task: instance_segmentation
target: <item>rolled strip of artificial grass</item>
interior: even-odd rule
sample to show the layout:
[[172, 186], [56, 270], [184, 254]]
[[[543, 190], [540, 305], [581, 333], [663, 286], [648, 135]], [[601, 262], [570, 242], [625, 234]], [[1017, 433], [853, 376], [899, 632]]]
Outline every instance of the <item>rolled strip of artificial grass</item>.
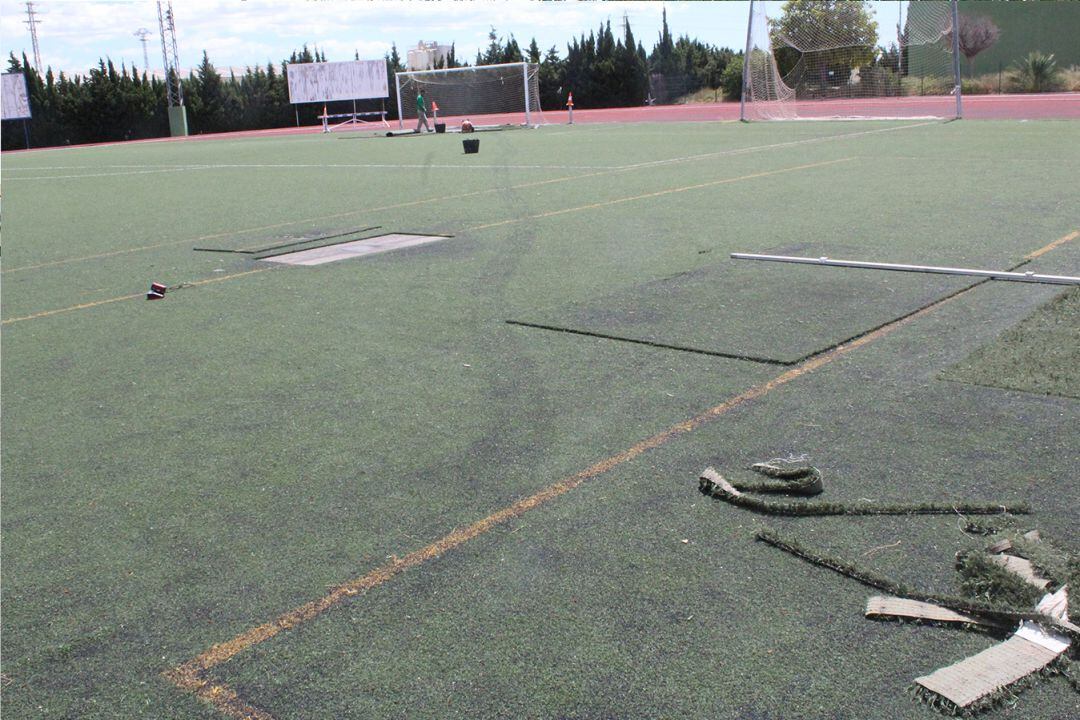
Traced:
[[1073, 641], [1080, 640], [1080, 629], [1070, 624], [1063, 624], [1057, 619], [1032, 609], [1019, 609], [1005, 604], [980, 601], [962, 597], [925, 592], [877, 573], [848, 560], [831, 555], [820, 549], [806, 545], [793, 536], [767, 528], [758, 531], [755, 538], [816, 565], [827, 568], [870, 587], [887, 592], [892, 595], [937, 604], [959, 612], [981, 615], [997, 623], [1017, 625], [1022, 619], [1040, 623], [1070, 637]]
[[869, 501], [861, 501], [853, 503], [768, 500], [753, 497], [745, 494], [736, 486], [722, 477], [715, 469], [708, 467], [699, 476], [699, 488], [703, 494], [720, 499], [745, 509], [766, 514], [794, 516], [882, 515], [937, 514], [952, 514], [957, 513], [970, 515], [1027, 514], [1031, 510], [1026, 503], [1005, 504], [999, 503], [986, 504], [978, 503], [938, 503], [932, 502], [910, 503], [880, 503]]

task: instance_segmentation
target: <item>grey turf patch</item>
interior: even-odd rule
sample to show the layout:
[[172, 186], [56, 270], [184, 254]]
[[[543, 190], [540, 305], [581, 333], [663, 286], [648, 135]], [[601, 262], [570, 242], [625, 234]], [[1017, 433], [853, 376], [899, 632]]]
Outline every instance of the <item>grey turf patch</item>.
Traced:
[[349, 242], [309, 249], [262, 258], [264, 261], [285, 264], [311, 266], [395, 250], [445, 240], [447, 236], [392, 233]]

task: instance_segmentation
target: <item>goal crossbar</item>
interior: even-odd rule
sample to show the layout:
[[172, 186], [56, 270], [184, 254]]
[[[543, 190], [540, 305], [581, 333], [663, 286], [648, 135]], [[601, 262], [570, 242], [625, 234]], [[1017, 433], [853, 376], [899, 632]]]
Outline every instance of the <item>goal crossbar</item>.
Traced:
[[733, 259], [763, 261], [878, 270], [985, 277], [995, 280], [1066, 285], [1080, 285], [1080, 277], [1039, 274], [1032, 272], [1019, 272], [949, 267], [842, 260], [834, 260], [827, 257], [813, 258], [742, 253], [733, 253], [729, 256]]

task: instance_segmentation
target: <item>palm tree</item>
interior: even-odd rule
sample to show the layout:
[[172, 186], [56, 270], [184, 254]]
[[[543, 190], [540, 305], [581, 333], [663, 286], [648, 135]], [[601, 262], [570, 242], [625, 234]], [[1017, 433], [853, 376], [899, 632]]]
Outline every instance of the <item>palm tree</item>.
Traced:
[[1037, 51], [1031, 53], [1013, 67], [1013, 81], [1025, 92], [1042, 92], [1052, 90], [1056, 86], [1059, 70], [1053, 54], [1047, 55]]

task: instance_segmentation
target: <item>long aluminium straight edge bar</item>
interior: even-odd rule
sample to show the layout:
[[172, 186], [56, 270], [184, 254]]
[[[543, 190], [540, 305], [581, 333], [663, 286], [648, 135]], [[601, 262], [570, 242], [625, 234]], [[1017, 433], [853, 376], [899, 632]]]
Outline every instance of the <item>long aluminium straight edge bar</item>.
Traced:
[[741, 253], [732, 253], [730, 258], [737, 259], [754, 260], [879, 270], [987, 277], [996, 280], [1067, 285], [1080, 285], [1080, 277], [1072, 276], [1038, 274], [1031, 272], [1015, 272], [949, 267], [913, 265], [842, 260], [834, 260], [826, 257], [812, 258]]

